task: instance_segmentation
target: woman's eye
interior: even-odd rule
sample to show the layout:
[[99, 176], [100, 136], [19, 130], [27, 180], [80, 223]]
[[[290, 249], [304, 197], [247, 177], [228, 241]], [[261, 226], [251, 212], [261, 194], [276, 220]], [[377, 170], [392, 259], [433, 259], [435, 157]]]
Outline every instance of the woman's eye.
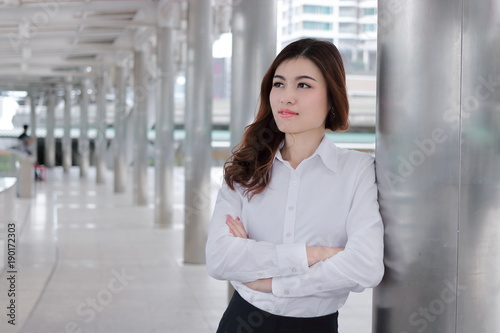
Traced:
[[310, 88], [310, 85], [309, 85], [305, 83], [299, 83], [298, 86], [300, 88]]
[[283, 85], [283, 83], [279, 82], [274, 82], [273, 85], [273, 87], [282, 87]]

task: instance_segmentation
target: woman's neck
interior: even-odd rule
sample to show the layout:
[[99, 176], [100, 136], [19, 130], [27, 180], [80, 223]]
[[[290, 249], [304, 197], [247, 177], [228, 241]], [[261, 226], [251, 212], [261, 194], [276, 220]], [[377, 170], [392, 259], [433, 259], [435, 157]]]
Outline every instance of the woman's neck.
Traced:
[[310, 157], [316, 150], [320, 144], [324, 136], [324, 132], [316, 132], [312, 133], [307, 133], [293, 134], [285, 133], [285, 144], [281, 150], [281, 154], [284, 160], [288, 161], [294, 169], [304, 160]]

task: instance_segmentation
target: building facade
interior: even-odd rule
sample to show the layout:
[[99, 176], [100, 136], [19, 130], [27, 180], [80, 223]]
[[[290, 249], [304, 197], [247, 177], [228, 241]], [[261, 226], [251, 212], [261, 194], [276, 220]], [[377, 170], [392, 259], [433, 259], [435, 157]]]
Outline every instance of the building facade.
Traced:
[[365, 72], [375, 72], [376, 66], [377, 31], [377, 0], [334, 0], [330, 1], [320, 0], [281, 0], [278, 21], [278, 38], [281, 48], [302, 37], [311, 37], [325, 39], [334, 43], [339, 49], [343, 56], [348, 73]]

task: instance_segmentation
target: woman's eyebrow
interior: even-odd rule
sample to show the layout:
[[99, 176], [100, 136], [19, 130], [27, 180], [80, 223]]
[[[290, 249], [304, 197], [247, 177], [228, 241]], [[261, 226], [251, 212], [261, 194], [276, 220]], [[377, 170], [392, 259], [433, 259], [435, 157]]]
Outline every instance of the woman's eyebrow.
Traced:
[[298, 76], [296, 79], [296, 80], [305, 79], [309, 79], [315, 81], [317, 80], [312, 77], [305, 75], [300, 75], [302, 76]]
[[[315, 79], [314, 78], [307, 75], [300, 75], [302, 76], [298, 76], [297, 75], [296, 80], [307, 79], [309, 79], [315, 81], [317, 80]], [[286, 81], [285, 77], [281, 75], [274, 75], [274, 78], [280, 79]]]

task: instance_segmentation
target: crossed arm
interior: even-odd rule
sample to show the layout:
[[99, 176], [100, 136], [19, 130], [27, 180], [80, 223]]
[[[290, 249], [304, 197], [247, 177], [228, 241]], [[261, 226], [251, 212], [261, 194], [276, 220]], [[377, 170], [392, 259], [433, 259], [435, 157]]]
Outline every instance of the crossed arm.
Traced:
[[[344, 248], [335, 248], [323, 246], [307, 246], [306, 251], [308, 266], [311, 266], [319, 262], [327, 259], [331, 257], [344, 250]], [[248, 239], [248, 236], [244, 227], [238, 216], [235, 220], [232, 216], [228, 215], [226, 217], [226, 223], [230, 230], [230, 232], [234, 237], [238, 237]], [[272, 292], [272, 278], [265, 278], [245, 283], [244, 284], [249, 288], [257, 291], [264, 292]]]

